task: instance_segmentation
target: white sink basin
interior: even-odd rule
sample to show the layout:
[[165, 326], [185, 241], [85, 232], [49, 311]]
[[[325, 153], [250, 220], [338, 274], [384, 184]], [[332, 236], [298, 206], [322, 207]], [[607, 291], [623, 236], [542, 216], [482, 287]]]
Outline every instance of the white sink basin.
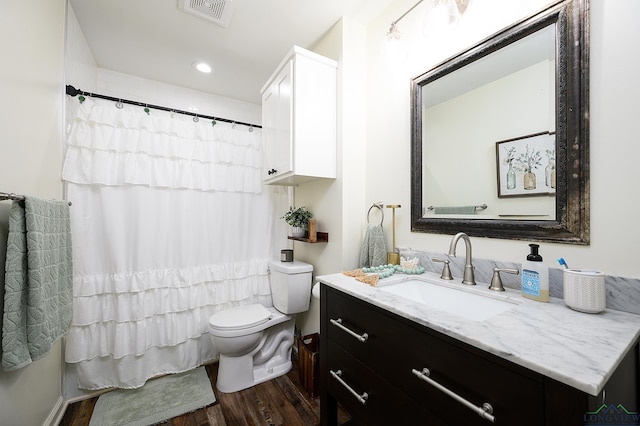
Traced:
[[427, 306], [475, 321], [483, 321], [512, 309], [517, 303], [504, 298], [494, 296], [478, 294], [467, 290], [452, 288], [456, 285], [463, 286], [463, 284], [442, 285], [419, 279], [409, 279], [404, 281], [379, 285], [378, 289], [421, 303]]

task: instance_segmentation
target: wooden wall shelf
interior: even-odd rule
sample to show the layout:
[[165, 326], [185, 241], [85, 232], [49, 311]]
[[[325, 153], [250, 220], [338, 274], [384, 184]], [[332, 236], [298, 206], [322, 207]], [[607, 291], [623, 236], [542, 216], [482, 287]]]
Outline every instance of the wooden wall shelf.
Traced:
[[289, 236], [288, 239], [296, 241], [299, 241], [309, 243], [328, 243], [329, 239], [328, 233], [326, 232], [317, 232], [316, 235], [316, 239], [317, 240], [313, 241], [309, 238], [302, 238]]

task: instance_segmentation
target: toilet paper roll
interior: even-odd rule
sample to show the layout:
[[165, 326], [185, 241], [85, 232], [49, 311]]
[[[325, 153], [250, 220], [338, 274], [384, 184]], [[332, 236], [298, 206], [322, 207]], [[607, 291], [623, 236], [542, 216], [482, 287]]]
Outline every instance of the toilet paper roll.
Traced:
[[312, 296], [315, 298], [319, 299], [320, 297], [320, 283], [316, 282], [312, 288]]

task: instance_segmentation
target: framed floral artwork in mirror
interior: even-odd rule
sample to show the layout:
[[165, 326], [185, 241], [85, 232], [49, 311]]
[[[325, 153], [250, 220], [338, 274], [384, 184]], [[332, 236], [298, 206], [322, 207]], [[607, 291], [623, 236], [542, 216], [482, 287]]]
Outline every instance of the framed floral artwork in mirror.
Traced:
[[497, 193], [499, 198], [529, 196], [554, 196], [556, 191], [555, 140], [555, 133], [549, 132], [543, 132], [496, 142]]

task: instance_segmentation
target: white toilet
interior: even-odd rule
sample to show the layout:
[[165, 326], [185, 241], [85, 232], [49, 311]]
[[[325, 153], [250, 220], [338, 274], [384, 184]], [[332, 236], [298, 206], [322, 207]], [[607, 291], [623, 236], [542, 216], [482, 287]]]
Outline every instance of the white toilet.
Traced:
[[286, 262], [274, 260], [269, 262], [269, 278], [274, 308], [267, 308], [260, 304], [245, 305], [217, 312], [209, 318], [209, 331], [214, 345], [220, 354], [218, 371], [217, 388], [223, 393], [236, 392], [285, 374], [291, 369], [291, 351], [294, 340], [294, 314], [307, 311], [310, 303], [313, 266], [300, 261]]

